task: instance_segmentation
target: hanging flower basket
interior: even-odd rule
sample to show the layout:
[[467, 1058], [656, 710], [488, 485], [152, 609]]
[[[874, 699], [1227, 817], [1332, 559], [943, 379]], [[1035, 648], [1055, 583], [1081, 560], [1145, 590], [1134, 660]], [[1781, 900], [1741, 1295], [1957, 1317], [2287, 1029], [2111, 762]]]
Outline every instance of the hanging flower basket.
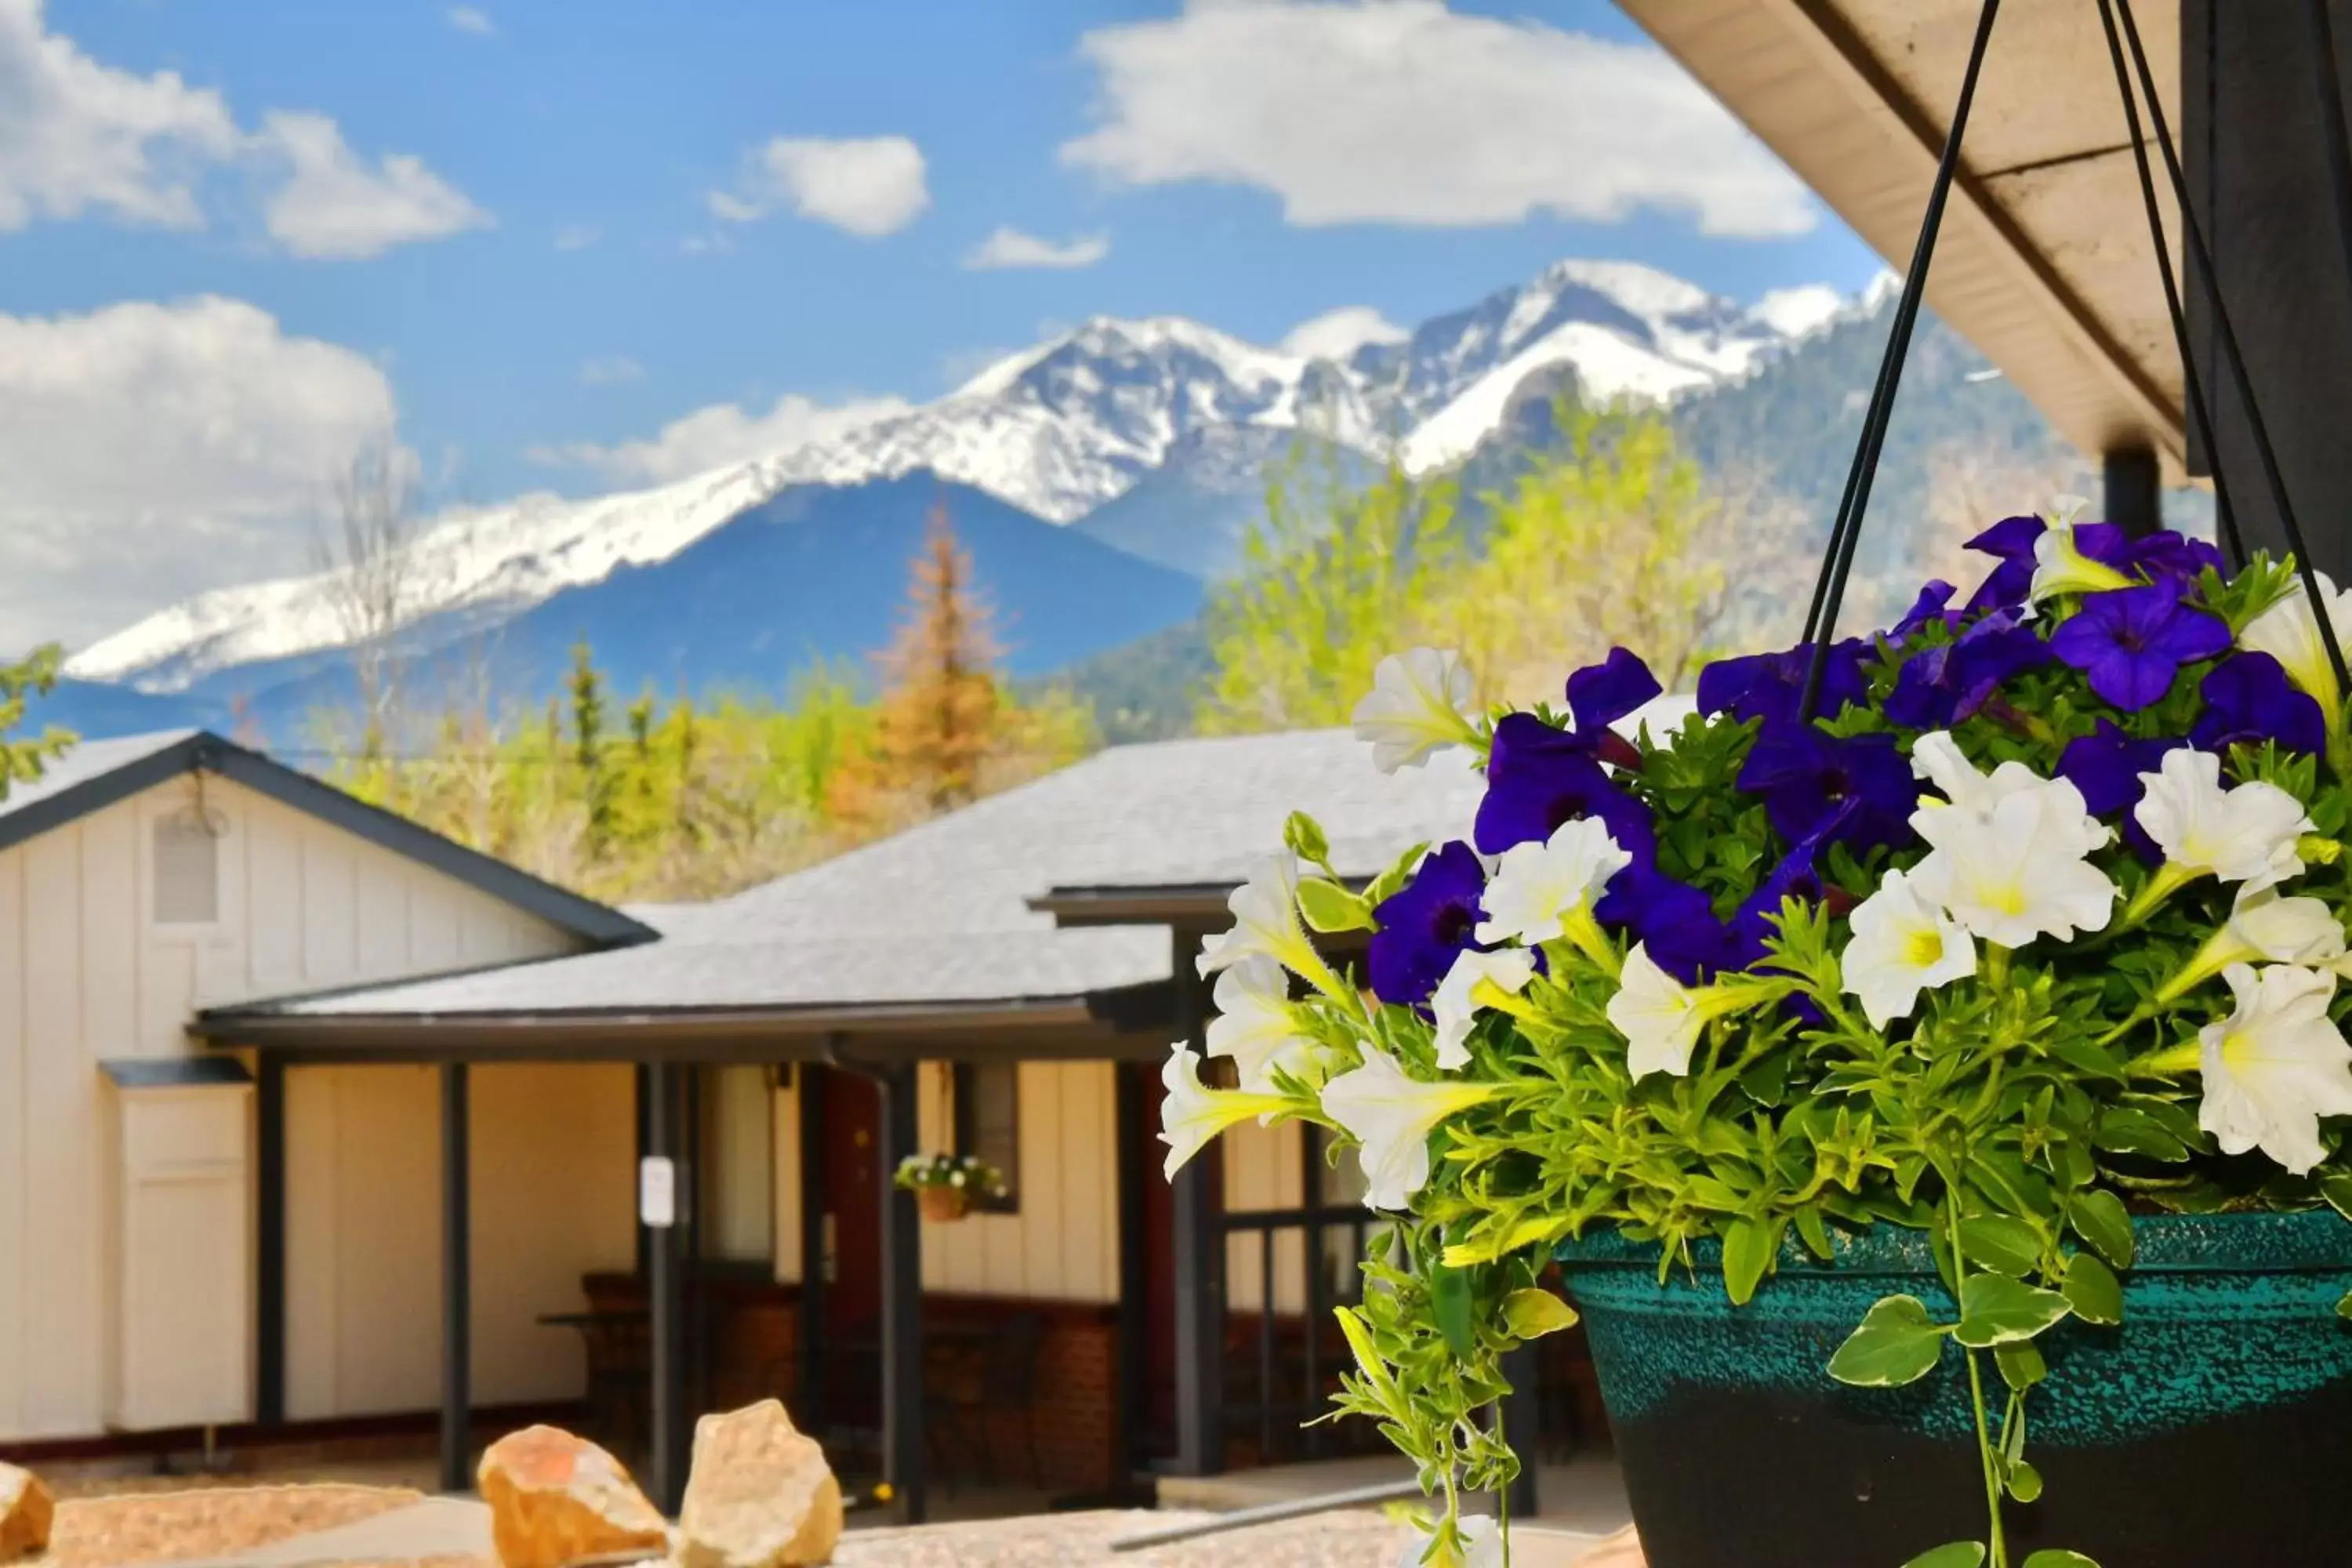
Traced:
[[926, 1222], [945, 1223], [961, 1220], [984, 1199], [1003, 1197], [1005, 1190], [1002, 1175], [992, 1166], [974, 1156], [940, 1153], [911, 1155], [902, 1162], [894, 1176], [894, 1184], [915, 1193], [919, 1212]]
[[[2352, 1453], [2352, 1086], [2346, 998], [2347, 695], [2294, 574], [2259, 556], [2231, 577], [2209, 543], [2074, 522], [2066, 506], [1996, 524], [1971, 542], [1992, 569], [1970, 595], [1935, 583], [1883, 634], [1714, 663], [1698, 677], [1696, 712], [1672, 729], [1633, 722], [1660, 688], [1626, 650], [1569, 678], [1561, 710], [1480, 715], [1460, 659], [1425, 648], [1384, 662], [1355, 723], [1390, 770], [1466, 745], [1486, 774], [1466, 840], [1412, 854], [1358, 892], [1333, 869], [1322, 830], [1298, 816], [1202, 961], [1219, 978], [1208, 1051], [1235, 1058], [1239, 1089], [1206, 1089], [1189, 1049], [1170, 1058], [1165, 1136], [1180, 1163], [1225, 1127], [1259, 1117], [1317, 1121], [1350, 1146], [1399, 1238], [1341, 1320], [1358, 1361], [1338, 1405], [1380, 1423], [1440, 1488], [1425, 1563], [1484, 1562], [1487, 1525], [1459, 1519], [1457, 1495], [1506, 1483], [1517, 1463], [1483, 1414], [1502, 1394], [1501, 1355], [1584, 1314], [1651, 1568], [2155, 1568], [2352, 1563], [2352, 1511], [2327, 1505]], [[1320, 955], [1310, 931], [1370, 930], [1366, 992]], [[2352, 596], [2321, 582], [2334, 624], [2352, 630]], [[1537, 1284], [1554, 1257], [1565, 1263], [1567, 1302]]]

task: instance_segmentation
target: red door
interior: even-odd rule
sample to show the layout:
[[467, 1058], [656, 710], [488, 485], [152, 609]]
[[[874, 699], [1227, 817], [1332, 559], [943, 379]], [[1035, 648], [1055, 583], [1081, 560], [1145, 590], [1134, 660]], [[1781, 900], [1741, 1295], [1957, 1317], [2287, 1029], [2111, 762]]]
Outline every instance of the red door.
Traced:
[[873, 1082], [850, 1072], [828, 1069], [820, 1075], [824, 1086], [824, 1161], [822, 1215], [824, 1247], [829, 1268], [825, 1296], [826, 1331], [838, 1338], [878, 1337], [881, 1291], [878, 1179], [878, 1093]]

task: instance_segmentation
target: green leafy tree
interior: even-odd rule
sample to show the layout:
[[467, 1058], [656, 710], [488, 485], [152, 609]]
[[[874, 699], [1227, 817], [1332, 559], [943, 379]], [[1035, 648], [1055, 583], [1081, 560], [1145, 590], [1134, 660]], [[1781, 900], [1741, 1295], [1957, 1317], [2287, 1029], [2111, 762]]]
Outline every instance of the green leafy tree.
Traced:
[[78, 739], [73, 733], [47, 725], [37, 737], [19, 738], [14, 733], [24, 722], [32, 699], [48, 694], [56, 686], [63, 650], [55, 644], [42, 646], [26, 658], [12, 664], [0, 663], [0, 800], [5, 799], [13, 784], [37, 781], [47, 761], [62, 754]]

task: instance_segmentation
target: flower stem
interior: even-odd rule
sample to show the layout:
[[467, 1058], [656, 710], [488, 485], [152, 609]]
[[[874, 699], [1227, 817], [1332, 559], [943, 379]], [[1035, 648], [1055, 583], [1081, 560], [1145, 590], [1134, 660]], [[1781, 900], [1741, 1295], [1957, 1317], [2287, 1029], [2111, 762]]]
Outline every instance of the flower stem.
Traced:
[[[2009, 1568], [2001, 1509], [2001, 1485], [1990, 1435], [1984, 1398], [1982, 1374], [1977, 1352], [1963, 1346], [1969, 1375], [1973, 1416], [1986, 1489], [1990, 1553], [1988, 1568]], [[1951, 1248], [1956, 1302], [1959, 1298], [1959, 1287], [1966, 1270], [1961, 1247], [1958, 1194], [1948, 1192], [1946, 1201]]]

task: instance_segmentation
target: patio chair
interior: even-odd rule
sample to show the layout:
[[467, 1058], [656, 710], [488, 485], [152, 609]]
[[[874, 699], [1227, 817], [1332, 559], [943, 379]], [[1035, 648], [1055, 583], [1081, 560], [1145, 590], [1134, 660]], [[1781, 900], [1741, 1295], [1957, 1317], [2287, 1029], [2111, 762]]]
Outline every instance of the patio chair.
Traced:
[[1028, 1480], [1033, 1489], [1043, 1485], [1033, 1417], [1036, 1395], [1036, 1370], [1045, 1327], [1043, 1314], [1026, 1310], [1008, 1316], [991, 1331], [981, 1352], [976, 1375], [938, 1394], [926, 1389], [925, 1410], [927, 1437], [935, 1447], [942, 1437], [953, 1436], [965, 1451], [979, 1451], [984, 1480], [996, 1480], [995, 1447], [989, 1437], [992, 1416], [1018, 1417], [1028, 1463]]

